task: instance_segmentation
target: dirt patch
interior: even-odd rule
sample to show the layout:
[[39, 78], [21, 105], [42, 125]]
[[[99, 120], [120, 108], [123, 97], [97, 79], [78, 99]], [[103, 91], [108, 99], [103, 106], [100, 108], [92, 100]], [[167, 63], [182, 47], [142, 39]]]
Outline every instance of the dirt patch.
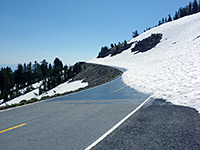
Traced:
[[112, 80], [118, 76], [120, 76], [122, 73], [123, 72], [119, 70], [108, 66], [105, 66], [96, 64], [81, 62], [81, 72], [76, 75], [72, 80], [73, 81], [79, 80], [83, 80], [84, 82], [88, 82], [89, 86], [89, 87], [93, 87], [108, 82]]

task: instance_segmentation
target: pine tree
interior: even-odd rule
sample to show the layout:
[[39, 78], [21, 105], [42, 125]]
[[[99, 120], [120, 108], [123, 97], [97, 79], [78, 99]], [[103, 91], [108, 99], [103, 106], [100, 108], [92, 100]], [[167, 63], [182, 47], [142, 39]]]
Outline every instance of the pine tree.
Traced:
[[127, 46], [127, 42], [128, 41], [124, 40], [124, 46]]
[[64, 80], [67, 81], [68, 79], [68, 75], [67, 74], [68, 70], [68, 66], [66, 64], [64, 67]]
[[180, 9], [179, 7], [179, 18], [180, 18], [184, 17], [183, 10], [182, 6]]
[[41, 66], [42, 78], [46, 78], [48, 73], [48, 67], [47, 69], [48, 63], [45, 59], [41, 62], [41, 64], [40, 68]]
[[200, 0], [199, 0], [198, 10], [200, 13]]
[[132, 37], [134, 38], [138, 36], [139, 35], [137, 30], [131, 33], [133, 34]]
[[23, 66], [20, 64], [18, 64], [17, 70], [15, 72], [15, 81], [19, 88], [21, 85], [22, 85], [23, 81], [22, 77], [23, 79]]
[[178, 12], [176, 11], [173, 19], [176, 20], [179, 18]]
[[158, 25], [159, 26], [163, 23], [159, 20]]
[[186, 7], [182, 9], [182, 15], [183, 17], [188, 15], [188, 12]]
[[172, 21], [171, 15], [169, 13], [168, 18], [168, 22]]
[[193, 14], [198, 12], [198, 4], [196, 0], [194, 0], [193, 4], [192, 11]]
[[162, 24], [166, 23], [165, 22], [165, 19], [163, 17], [162, 19]]
[[107, 46], [103, 46], [105, 47], [102, 47], [100, 53], [99, 53], [97, 58], [105, 57], [106, 56], [109, 49]]
[[54, 61], [54, 68], [58, 68], [62, 69], [63, 67], [62, 61], [60, 61], [57, 57]]
[[35, 82], [40, 82], [38, 81], [42, 80], [42, 74], [40, 64], [37, 63], [37, 61], [35, 61], [33, 67], [33, 73]]
[[39, 88], [39, 94], [40, 96], [43, 92], [41, 85]]
[[33, 73], [32, 68], [32, 63], [30, 62], [27, 66], [27, 74], [28, 82], [27, 80], [28, 84], [29, 85], [30, 85], [34, 83]]
[[190, 2], [188, 6], [188, 15], [192, 14], [192, 3]]

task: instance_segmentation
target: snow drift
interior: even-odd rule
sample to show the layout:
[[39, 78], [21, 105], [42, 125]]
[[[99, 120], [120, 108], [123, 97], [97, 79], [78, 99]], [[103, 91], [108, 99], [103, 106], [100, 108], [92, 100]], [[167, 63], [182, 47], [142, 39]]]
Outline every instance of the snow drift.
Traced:
[[177, 105], [182, 105], [191, 107], [195, 108], [200, 112], [200, 27], [200, 13], [192, 15], [182, 18], [162, 25], [152, 29], [129, 41], [128, 43], [139, 41], [148, 37], [152, 34], [159, 33], [163, 35], [161, 42], [155, 47], [148, 51], [143, 53], [139, 53], [135, 55], [131, 51], [132, 47], [133, 49], [135, 45], [134, 43], [130, 48], [115, 56], [108, 56], [104, 58], [95, 58], [89, 61], [90, 63], [94, 63], [118, 67], [127, 69], [127, 71], [121, 76], [125, 84], [141, 92], [150, 94], [156, 98], [163, 98]]

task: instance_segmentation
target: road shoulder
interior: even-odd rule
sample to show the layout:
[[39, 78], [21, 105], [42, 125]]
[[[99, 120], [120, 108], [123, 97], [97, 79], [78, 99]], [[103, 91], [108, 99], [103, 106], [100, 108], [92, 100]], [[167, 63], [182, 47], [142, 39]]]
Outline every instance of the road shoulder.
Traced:
[[163, 100], [156, 99], [151, 101], [151, 102], [144, 106], [126, 121], [122, 125], [109, 135], [103, 140], [94, 147], [93, 150], [100, 149], [106, 149], [104, 150], [111, 149], [177, 149], [188, 150], [192, 149], [199, 150], [200, 148], [200, 117], [198, 113], [195, 109], [187, 107], [180, 106], [176, 106], [166, 102]]

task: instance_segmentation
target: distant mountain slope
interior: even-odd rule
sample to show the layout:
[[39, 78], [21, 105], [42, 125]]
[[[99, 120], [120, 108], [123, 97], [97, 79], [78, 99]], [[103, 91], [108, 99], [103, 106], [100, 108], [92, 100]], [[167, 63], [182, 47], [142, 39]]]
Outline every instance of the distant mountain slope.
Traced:
[[[148, 93], [152, 94], [152, 96], [166, 99], [171, 102], [175, 104], [193, 107], [200, 111], [200, 27], [200, 13], [188, 16], [182, 18], [162, 25], [152, 29], [129, 41], [128, 43], [134, 43], [130, 48], [115, 56], [108, 56], [104, 58], [95, 58], [89, 61], [90, 63], [94, 63], [113, 66], [128, 69], [122, 76], [124, 83], [133, 88], [141, 92]], [[143, 53], [139, 53], [136, 55], [131, 51], [135, 46], [136, 41], [141, 41], [146, 38], [157, 33], [162, 34], [162, 38], [160, 42], [155, 47], [148, 51]]]

